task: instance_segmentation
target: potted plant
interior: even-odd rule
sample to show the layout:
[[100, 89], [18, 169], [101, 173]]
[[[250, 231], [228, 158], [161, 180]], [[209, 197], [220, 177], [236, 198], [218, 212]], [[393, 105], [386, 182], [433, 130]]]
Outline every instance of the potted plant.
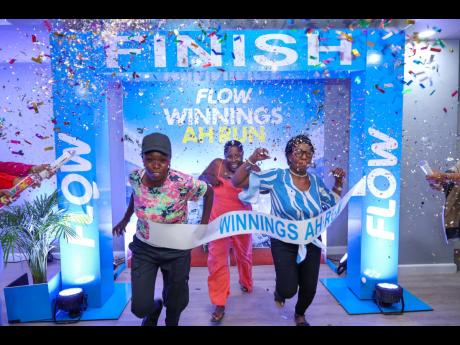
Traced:
[[4, 252], [4, 259], [5, 264], [10, 253], [13, 255], [16, 249], [26, 258], [33, 280], [33, 284], [47, 283], [47, 264], [48, 254], [55, 246], [56, 240], [62, 237], [68, 239], [76, 236], [75, 230], [69, 225], [70, 216], [65, 213], [65, 210], [58, 209], [58, 195], [56, 191], [48, 195], [44, 194], [38, 196], [30, 202], [28, 201], [19, 206], [12, 206], [4, 208], [0, 213], [0, 239]]

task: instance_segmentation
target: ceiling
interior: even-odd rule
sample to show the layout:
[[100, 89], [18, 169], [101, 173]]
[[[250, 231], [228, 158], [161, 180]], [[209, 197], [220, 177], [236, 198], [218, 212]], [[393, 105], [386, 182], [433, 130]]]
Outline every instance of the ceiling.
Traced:
[[[52, 20], [61, 28], [80, 30], [90, 27], [94, 27], [95, 23], [102, 26], [113, 25], [150, 30], [154, 28], [166, 30], [180, 29], [185, 30], [196, 29], [200, 26], [205, 29], [216, 28], [220, 26], [223, 29], [287, 29], [324, 28], [376, 28], [384, 26], [386, 30], [399, 30], [406, 29], [406, 33], [411, 35], [429, 28], [435, 28], [438, 32], [433, 39], [460, 39], [460, 19], [411, 19], [416, 23], [408, 24], [408, 19], [395, 19], [391, 20], [383, 19], [154, 19], [110, 20], [88, 19], [66, 19], [64, 20]], [[0, 26], [11, 25], [19, 27], [29, 26], [43, 27], [43, 19], [0, 19]]]

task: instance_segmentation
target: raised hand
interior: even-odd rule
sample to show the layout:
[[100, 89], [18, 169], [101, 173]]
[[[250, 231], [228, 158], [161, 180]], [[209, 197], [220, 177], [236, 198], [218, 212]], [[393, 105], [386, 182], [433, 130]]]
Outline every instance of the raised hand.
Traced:
[[250, 162], [255, 163], [258, 161], [261, 161], [270, 158], [268, 150], [263, 148], [258, 148], [251, 154], [252, 155], [248, 158]]
[[331, 172], [335, 179], [335, 186], [340, 188], [341, 187], [343, 186], [343, 179], [345, 176], [346, 175], [344, 170], [341, 168], [337, 168], [334, 168]]

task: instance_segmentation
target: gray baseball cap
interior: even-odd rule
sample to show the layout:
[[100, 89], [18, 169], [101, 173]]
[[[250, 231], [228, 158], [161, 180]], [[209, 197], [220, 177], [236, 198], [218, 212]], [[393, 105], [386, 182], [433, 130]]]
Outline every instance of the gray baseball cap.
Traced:
[[142, 154], [151, 151], [157, 151], [162, 153], [166, 155], [171, 159], [171, 143], [169, 137], [161, 133], [156, 132], [147, 135], [143, 138], [142, 143]]

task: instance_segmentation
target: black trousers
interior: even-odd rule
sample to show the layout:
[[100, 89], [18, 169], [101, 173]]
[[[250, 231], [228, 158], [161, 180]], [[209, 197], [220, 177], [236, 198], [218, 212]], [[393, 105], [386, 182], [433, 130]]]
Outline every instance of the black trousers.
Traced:
[[147, 316], [155, 312], [156, 305], [154, 301], [155, 283], [158, 270], [160, 268], [163, 276], [163, 287], [162, 296], [166, 310], [166, 318], [165, 322], [167, 326], [177, 326], [178, 324], [181, 312], [185, 309], [189, 302], [189, 288], [188, 284], [191, 260], [191, 250], [180, 250], [165, 248], [155, 247], [141, 241], [134, 234], [133, 241], [128, 245], [132, 253], [131, 277], [132, 289], [132, 299], [131, 310], [137, 317], [142, 318]]
[[321, 249], [315, 245], [311, 244], [307, 244], [307, 257], [298, 265], [296, 261], [298, 250], [298, 245], [283, 242], [274, 238], [270, 238], [271, 242], [271, 249], [274, 262], [276, 277], [276, 290], [279, 295], [285, 299], [292, 298], [298, 292], [298, 299], [295, 308], [296, 314], [303, 315], [313, 300], [316, 293], [321, 257]]

